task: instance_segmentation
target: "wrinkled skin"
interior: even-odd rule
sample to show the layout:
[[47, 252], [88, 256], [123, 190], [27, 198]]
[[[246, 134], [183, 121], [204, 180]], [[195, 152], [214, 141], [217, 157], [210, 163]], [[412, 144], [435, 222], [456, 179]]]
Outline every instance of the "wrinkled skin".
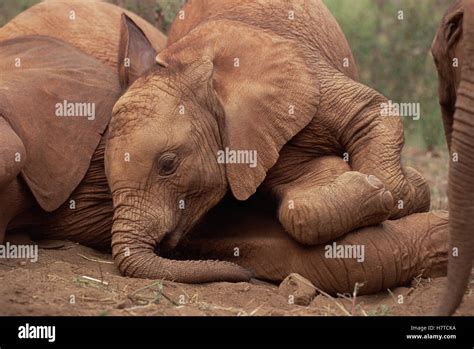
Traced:
[[[110, 246], [110, 233], [113, 208], [104, 170], [105, 129], [111, 116], [111, 109], [121, 91], [119, 82], [123, 88], [151, 66], [151, 62], [134, 61], [128, 70], [119, 69], [118, 61], [128, 48], [129, 36], [124, 27], [123, 9], [107, 3], [90, 1], [73, 1], [51, 1], [34, 6], [19, 15], [0, 29], [0, 39], [2, 43], [9, 42], [16, 46], [26, 70], [38, 66], [35, 77], [28, 76], [28, 72], [13, 66], [10, 59], [6, 62], [0, 62], [3, 74], [2, 87], [17, 88], [22, 91], [6, 98], [7, 104], [2, 104], [5, 98], [0, 98], [0, 213], [0, 244], [4, 239], [5, 230], [32, 228], [40, 236], [65, 237], [97, 247]], [[61, 129], [61, 123], [67, 121], [55, 119], [53, 123], [38, 128], [47, 135], [38, 137], [39, 132], [34, 131], [35, 120], [54, 115], [54, 105], [64, 99], [93, 102], [97, 105], [96, 121], [101, 125], [82, 128], [76, 120], [74, 126]], [[128, 13], [140, 26], [141, 35], [148, 35], [146, 50], [155, 53], [163, 48], [166, 37], [151, 25], [136, 15]], [[46, 49], [46, 53], [35, 52], [32, 40], [38, 40], [37, 46]], [[25, 105], [33, 109], [22, 117], [17, 117]], [[58, 153], [46, 154], [43, 149], [60, 149]], [[75, 20], [69, 20], [70, 10], [75, 10]], [[29, 184], [43, 183], [41, 188], [32, 188]], [[50, 66], [41, 66], [46, 55]], [[71, 199], [75, 204], [74, 211], [70, 206]], [[46, 183], [51, 176], [56, 182]], [[29, 59], [35, 61], [30, 66]], [[14, 161], [17, 156], [22, 161]], [[6, 75], [13, 77], [9, 81]], [[66, 152], [69, 158], [63, 158]], [[32, 178], [25, 180], [32, 173]]]
[[0, 31], [0, 40], [12, 39], [24, 35], [42, 35], [62, 40], [90, 55], [116, 70], [118, 66], [118, 47], [120, 39], [121, 18], [122, 13], [126, 13], [143, 31], [156, 51], [159, 52], [166, 45], [166, 36], [142, 18], [131, 12], [119, 7], [102, 1], [62, 0], [55, 0], [40, 3], [21, 13], [2, 27]]
[[474, 90], [473, 83], [474, 65], [473, 61], [474, 53], [474, 2], [470, 0], [454, 2], [445, 15], [440, 25], [432, 46], [432, 51], [439, 75], [439, 98], [451, 161], [449, 171], [449, 187], [448, 191], [450, 215], [449, 229], [450, 239], [448, 278], [446, 290], [437, 313], [439, 315], [450, 315], [455, 311], [461, 302], [470, 277], [474, 255], [474, 236], [471, 231], [474, 224], [474, 157], [473, 153], [474, 145]]
[[[113, 256], [125, 275], [195, 282], [227, 279], [246, 280], [249, 275], [218, 262], [207, 262], [205, 270], [198, 264], [166, 260], [155, 254], [155, 250], [171, 250], [229, 190], [238, 199], [243, 201], [259, 190], [276, 202], [279, 221], [291, 237], [303, 244], [314, 245], [331, 241], [355, 229], [429, 209], [429, 189], [421, 175], [411, 168], [401, 168], [400, 155], [404, 140], [400, 117], [381, 117], [381, 104], [388, 100], [375, 91], [357, 82], [357, 69], [349, 47], [338, 25], [321, 1], [222, 0], [196, 1], [190, 0], [172, 25], [167, 48], [158, 55], [156, 68], [136, 81], [115, 105], [106, 152], [106, 173], [114, 197]], [[256, 152], [257, 161], [252, 165], [219, 160], [219, 151], [231, 150]], [[345, 170], [340, 172], [340, 162], [329, 160], [323, 168], [320, 161], [332, 156], [346, 159]]]
[[327, 246], [333, 246], [332, 242], [325, 245], [305, 246], [296, 242], [287, 235], [270, 210], [262, 211], [262, 203], [255, 199], [243, 204], [226, 198], [192, 231], [168, 257], [173, 258], [199, 258], [224, 260], [236, 263], [252, 271], [256, 278], [279, 284], [285, 277], [294, 272], [301, 274], [321, 290], [332, 295], [339, 293], [353, 293], [356, 284], [362, 285], [358, 290], [358, 295], [375, 293], [399, 286], [408, 285], [416, 276], [437, 277], [446, 274], [447, 258], [448, 215], [446, 211], [436, 211], [411, 215], [398, 220], [388, 220], [379, 225], [358, 229], [336, 240], [337, 246], [364, 246], [364, 261], [353, 258], [330, 258], [326, 256]]
[[[24, 158], [24, 142], [3, 118], [0, 118], [0, 136], [9, 142], [2, 142], [0, 150], [0, 242], [3, 242], [5, 230], [32, 230], [37, 237], [46, 238], [68, 238], [95, 247], [110, 247], [110, 234], [114, 209], [104, 170], [104, 149], [106, 136], [105, 132], [90, 160], [86, 157], [82, 149], [91, 144], [67, 148], [79, 150], [68, 157], [75, 163], [79, 162], [86, 167], [83, 176], [64, 166], [59, 166], [81, 182], [76, 184], [58, 188], [65, 180], [60, 176], [53, 176], [59, 181], [47, 183], [46, 194], [38, 205], [39, 198], [33, 195], [20, 176], [24, 162], [19, 163], [12, 160], [17, 152]], [[13, 38], [27, 34], [41, 34], [59, 38], [84, 51], [89, 55], [96, 58], [113, 69], [118, 69], [117, 79], [123, 90], [153, 64], [157, 53], [162, 47], [163, 35], [141, 24], [145, 22], [133, 15], [134, 21], [129, 16], [122, 16], [122, 9], [103, 2], [87, 2], [69, 1], [67, 2], [50, 2], [38, 5], [21, 14], [0, 30], [0, 34], [5, 38]], [[82, 86], [73, 99], [104, 103], [108, 96], [88, 94], [92, 90]], [[19, 83], [31, 84], [35, 95], [34, 86], [38, 83], [38, 89], [53, 89], [37, 79], [28, 83], [26, 75]], [[235, 270], [246, 279], [250, 277], [249, 273], [239, 266], [234, 266], [229, 263], [221, 263], [231, 270]], [[46, 145], [50, 149], [57, 149], [56, 139], [63, 139], [64, 135], [58, 134], [56, 138], [50, 134], [44, 138], [53, 143]], [[76, 21], [73, 26], [63, 15], [68, 14], [72, 7], [76, 13]], [[55, 94], [64, 99], [58, 86], [61, 82], [57, 81], [51, 98], [56, 100]], [[206, 262], [193, 262], [194, 267], [206, 272]], [[43, 111], [53, 107], [44, 101], [39, 101], [36, 106], [43, 104]], [[99, 82], [95, 81], [96, 87], [107, 87], [108, 80]], [[66, 62], [75, 62], [74, 51], [64, 60]], [[65, 195], [69, 199], [62, 204], [57, 198]], [[56, 197], [53, 204], [48, 194], [53, 193]], [[117, 63], [124, 62], [127, 57], [131, 66]], [[98, 130], [91, 135], [102, 136], [102, 132]], [[91, 27], [89, 21], [98, 23], [97, 27]], [[83, 69], [90, 67], [90, 63], [84, 62]], [[116, 209], [120, 212], [124, 208], [117, 204]], [[13, 105], [23, 105], [22, 101], [16, 101]], [[35, 173], [49, 174], [42, 169]], [[222, 278], [233, 280], [224, 274]], [[74, 133], [75, 128], [67, 128]], [[83, 81], [75, 75], [74, 79]], [[151, 30], [153, 35], [146, 35]], [[208, 281], [205, 277], [200, 281]], [[75, 203], [72, 210], [71, 202]], [[6, 108], [7, 113], [13, 113]], [[149, 214], [155, 213], [150, 209]], [[35, 147], [41, 151], [41, 147]]]

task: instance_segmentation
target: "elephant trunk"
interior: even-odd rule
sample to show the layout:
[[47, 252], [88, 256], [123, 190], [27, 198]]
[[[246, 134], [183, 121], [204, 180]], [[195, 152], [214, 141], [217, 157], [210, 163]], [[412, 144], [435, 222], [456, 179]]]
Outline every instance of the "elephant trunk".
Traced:
[[463, 41], [465, 53], [465, 60], [463, 64], [461, 81], [457, 92], [456, 107], [451, 138], [450, 152], [453, 158], [450, 164], [449, 173], [449, 187], [448, 191], [450, 211], [449, 229], [450, 233], [450, 244], [448, 270], [448, 281], [444, 296], [437, 315], [451, 315], [457, 308], [461, 302], [470, 277], [474, 255], [474, 237], [472, 230], [474, 226], [474, 87], [474, 65], [472, 61], [474, 57], [474, 28], [473, 17], [474, 6], [465, 2], [464, 10]]
[[149, 222], [141, 222], [145, 217], [134, 220], [129, 220], [126, 213], [134, 209], [128, 206], [117, 207], [112, 230], [112, 253], [115, 263], [123, 275], [140, 278], [153, 279], [163, 279], [186, 283], [198, 283], [222, 281], [248, 281], [252, 274], [245, 269], [232, 263], [227, 262], [204, 260], [173, 260], [160, 257], [155, 253], [155, 249], [166, 234], [153, 231], [152, 217]]

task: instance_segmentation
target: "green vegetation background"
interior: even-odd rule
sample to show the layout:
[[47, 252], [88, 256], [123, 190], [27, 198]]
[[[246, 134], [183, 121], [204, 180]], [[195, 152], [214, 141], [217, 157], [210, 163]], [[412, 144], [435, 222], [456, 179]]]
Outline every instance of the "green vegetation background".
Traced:
[[[405, 124], [407, 143], [415, 147], [431, 150], [445, 144], [437, 98], [437, 76], [430, 52], [430, 47], [438, 24], [451, 1], [447, 0], [324, 0], [340, 24], [349, 42], [359, 66], [361, 82], [376, 89], [395, 102], [416, 102], [421, 104], [421, 118], [418, 122], [407, 118]], [[137, 13], [163, 30], [167, 29], [184, 0], [110, 0], [112, 2]], [[0, 26], [17, 14], [38, 2], [37, 0], [0, 0]], [[401, 20], [399, 11], [403, 11], [403, 19]]]

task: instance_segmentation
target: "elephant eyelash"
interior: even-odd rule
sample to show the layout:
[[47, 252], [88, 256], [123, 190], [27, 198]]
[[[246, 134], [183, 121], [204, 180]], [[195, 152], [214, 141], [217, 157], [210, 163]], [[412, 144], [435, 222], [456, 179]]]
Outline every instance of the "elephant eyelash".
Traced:
[[179, 159], [177, 155], [173, 153], [165, 153], [156, 159], [155, 164], [155, 169], [157, 173], [160, 177], [167, 177], [171, 175], [176, 172], [176, 170], [178, 167], [179, 163]]

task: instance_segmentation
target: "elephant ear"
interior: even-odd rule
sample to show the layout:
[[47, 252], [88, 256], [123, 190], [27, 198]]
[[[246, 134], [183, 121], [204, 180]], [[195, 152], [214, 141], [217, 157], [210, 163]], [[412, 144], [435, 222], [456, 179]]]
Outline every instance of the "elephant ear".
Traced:
[[[280, 150], [287, 142], [307, 125], [315, 115], [320, 95], [314, 72], [310, 70], [303, 59], [299, 49], [294, 43], [268, 31], [227, 20], [219, 20], [205, 23], [193, 30], [182, 39], [158, 55], [157, 60], [161, 65], [170, 66], [175, 62], [178, 67], [188, 66], [198, 60], [210, 60], [212, 64], [203, 64], [202, 67], [210, 67], [211, 74], [203, 72], [203, 77], [211, 76], [210, 84], [222, 107], [223, 115], [219, 122], [223, 148], [221, 153], [226, 161], [226, 170], [228, 182], [235, 197], [243, 201], [253, 194], [266, 177], [266, 173], [278, 160]], [[256, 157], [256, 164], [249, 163], [254, 153]]]
[[122, 20], [118, 60], [119, 64], [119, 78], [122, 89], [126, 89], [130, 85], [141, 75], [151, 68], [156, 63], [155, 60], [157, 53], [143, 31], [130, 17], [125, 14], [122, 14]]
[[89, 167], [91, 159], [110, 120], [112, 108], [120, 93], [116, 72], [79, 50], [59, 40], [40, 36], [28, 36], [0, 42], [0, 113], [8, 122], [24, 143], [26, 150], [26, 159], [22, 169], [22, 175], [41, 207], [47, 211], [53, 211], [65, 202], [84, 177]]

